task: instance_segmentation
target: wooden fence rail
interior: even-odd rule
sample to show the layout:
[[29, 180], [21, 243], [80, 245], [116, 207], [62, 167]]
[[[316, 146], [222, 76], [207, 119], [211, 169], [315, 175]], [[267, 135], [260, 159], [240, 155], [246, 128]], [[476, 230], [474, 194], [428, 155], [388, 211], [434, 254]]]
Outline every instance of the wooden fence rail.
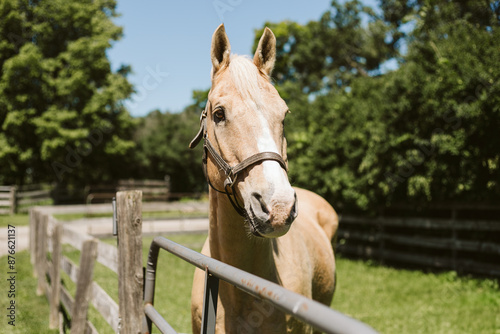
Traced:
[[[200, 193], [186, 193], [182, 194], [178, 193], [174, 194], [170, 192], [170, 179], [166, 176], [164, 180], [136, 180], [132, 179], [124, 180], [120, 180], [115, 184], [89, 186], [81, 189], [82, 196], [79, 200], [88, 204], [95, 202], [110, 202], [117, 192], [121, 191], [138, 190], [143, 191], [143, 200], [151, 202], [164, 202], [173, 198], [186, 197], [201, 197]], [[0, 214], [5, 214], [24, 213], [28, 212], [30, 207], [36, 205], [47, 205], [53, 202], [57, 202], [65, 198], [59, 194], [62, 191], [49, 184], [34, 184], [20, 187], [16, 186], [0, 186]]]
[[443, 270], [454, 270], [460, 273], [466, 273], [500, 277], [500, 263], [498, 259], [500, 255], [500, 221], [484, 220], [457, 219], [453, 217], [449, 219], [425, 218], [380, 217], [374, 218], [351, 216], [341, 216], [339, 227], [339, 242], [338, 251], [347, 256], [374, 259], [384, 263], [401, 264], [405, 266]]
[[5, 214], [24, 213], [29, 211], [29, 207], [44, 202], [46, 203], [51, 201], [51, 190], [48, 185], [33, 185], [28, 187], [6, 186], [0, 186], [0, 214]]

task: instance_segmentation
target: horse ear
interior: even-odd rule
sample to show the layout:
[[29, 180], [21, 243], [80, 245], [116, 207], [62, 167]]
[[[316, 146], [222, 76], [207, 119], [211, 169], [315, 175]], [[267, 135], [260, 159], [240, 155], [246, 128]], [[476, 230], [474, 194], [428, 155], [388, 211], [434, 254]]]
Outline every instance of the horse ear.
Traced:
[[216, 29], [212, 37], [211, 54], [211, 59], [213, 67], [212, 70], [212, 76], [222, 67], [229, 64], [230, 52], [230, 45], [223, 23]]
[[271, 30], [267, 26], [260, 40], [253, 59], [254, 63], [261, 71], [270, 76], [274, 66], [276, 58], [276, 40], [275, 36]]

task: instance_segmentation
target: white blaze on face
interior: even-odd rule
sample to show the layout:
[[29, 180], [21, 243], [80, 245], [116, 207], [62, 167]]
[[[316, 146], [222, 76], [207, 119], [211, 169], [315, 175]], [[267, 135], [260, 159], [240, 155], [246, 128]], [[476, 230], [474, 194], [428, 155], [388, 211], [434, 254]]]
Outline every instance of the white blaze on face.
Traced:
[[[263, 169], [265, 178], [268, 183], [274, 186], [274, 193], [271, 199], [280, 200], [290, 200], [290, 195], [293, 199], [293, 190], [283, 169], [277, 161], [272, 161], [268, 160], [262, 162]], [[268, 123], [262, 115], [258, 115], [260, 126], [260, 134], [257, 143], [259, 152], [272, 152], [282, 154], [279, 150], [271, 134]]]

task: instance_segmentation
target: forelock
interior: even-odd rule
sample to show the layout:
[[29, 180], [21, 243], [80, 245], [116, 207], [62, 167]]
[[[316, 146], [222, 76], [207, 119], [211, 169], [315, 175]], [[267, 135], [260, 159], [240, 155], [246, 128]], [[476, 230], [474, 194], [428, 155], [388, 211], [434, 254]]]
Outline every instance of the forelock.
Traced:
[[229, 66], [229, 73], [235, 89], [244, 101], [254, 101], [258, 106], [261, 105], [260, 76], [258, 69], [250, 58], [246, 56], [236, 55], [231, 55]]

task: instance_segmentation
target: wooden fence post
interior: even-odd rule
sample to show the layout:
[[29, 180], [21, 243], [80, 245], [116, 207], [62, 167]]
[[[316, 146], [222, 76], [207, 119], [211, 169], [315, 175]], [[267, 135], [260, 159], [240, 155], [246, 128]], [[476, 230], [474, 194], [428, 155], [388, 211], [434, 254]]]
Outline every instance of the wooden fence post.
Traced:
[[11, 215], [16, 213], [17, 209], [17, 186], [12, 186], [10, 190], [10, 201], [11, 205], [10, 206], [10, 213]]
[[122, 333], [130, 334], [141, 333], [144, 315], [143, 306], [143, 290], [142, 247], [142, 191], [123, 191], [117, 193], [118, 245], [119, 309], [119, 313], [121, 320], [121, 329]]
[[47, 245], [47, 235], [48, 215], [40, 214], [39, 217], [37, 232], [37, 240], [38, 238], [36, 253], [36, 267], [38, 280], [37, 291], [37, 295], [41, 295], [45, 293], [46, 279], [45, 275], [47, 258], [46, 259]]
[[49, 325], [50, 329], [54, 329], [58, 328], [59, 322], [60, 291], [61, 285], [60, 263], [62, 254], [61, 240], [62, 234], [62, 224], [56, 224], [52, 236], [52, 261], [51, 284], [50, 300], [49, 302], [50, 308], [50, 312]]
[[30, 261], [33, 266], [33, 274], [36, 279], [36, 257], [37, 227], [38, 211], [33, 208], [31, 209], [30, 210], [30, 221], [29, 236], [30, 244], [29, 242], [30, 252]]
[[96, 239], [92, 239], [84, 242], [82, 248], [75, 297], [71, 312], [71, 334], [85, 333], [87, 320], [87, 316], [89, 305], [93, 274], [95, 261], [97, 256], [97, 248], [98, 244]]

